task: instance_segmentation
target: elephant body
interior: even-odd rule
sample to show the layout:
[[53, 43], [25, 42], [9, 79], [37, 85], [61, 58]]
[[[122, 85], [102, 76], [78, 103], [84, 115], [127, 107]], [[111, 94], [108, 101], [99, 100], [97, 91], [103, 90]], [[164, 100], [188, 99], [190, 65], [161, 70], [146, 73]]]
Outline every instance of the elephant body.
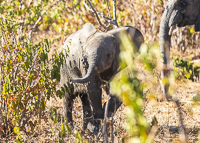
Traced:
[[[104, 110], [102, 106], [102, 87], [102, 80], [109, 81], [117, 72], [119, 68], [119, 62], [118, 58], [120, 51], [120, 45], [119, 34], [123, 31], [129, 33], [138, 49], [143, 42], [144, 42], [144, 38], [139, 30], [131, 26], [127, 27], [123, 27], [112, 30], [106, 33], [104, 32], [96, 32], [95, 28], [92, 24], [86, 23], [82, 29], [70, 35], [65, 42], [61, 49], [69, 50], [68, 56], [60, 71], [61, 75], [61, 86], [65, 85], [71, 84], [70, 89], [63, 99], [63, 104], [64, 116], [67, 117], [68, 121], [72, 126], [72, 112], [73, 100], [78, 96], [80, 96], [82, 103], [83, 107], [83, 111], [84, 129], [88, 128], [94, 132], [99, 131], [100, 119], [104, 119]], [[121, 105], [121, 101], [113, 95], [110, 100], [109, 108], [109, 112], [114, 112], [114, 103], [116, 103], [115, 107], [117, 108]]]
[[[171, 34], [174, 28], [174, 26], [183, 27], [187, 25], [195, 25], [195, 31], [200, 31], [200, 1], [198, 0], [168, 0], [167, 6], [166, 6], [163, 14], [162, 17], [160, 25], [159, 38], [160, 49], [163, 55], [163, 61], [164, 65], [163, 69], [161, 73], [161, 78], [168, 78], [170, 71], [169, 73], [170, 66], [169, 68], [170, 54]], [[167, 96], [168, 99], [168, 85], [164, 85], [166, 86], [163, 86], [163, 91]]]

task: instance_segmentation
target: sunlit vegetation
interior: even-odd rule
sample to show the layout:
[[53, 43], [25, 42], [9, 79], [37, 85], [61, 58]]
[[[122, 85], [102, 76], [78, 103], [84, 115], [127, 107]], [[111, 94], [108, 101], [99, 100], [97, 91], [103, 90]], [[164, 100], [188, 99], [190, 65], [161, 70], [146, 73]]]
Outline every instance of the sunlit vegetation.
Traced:
[[[72, 33], [80, 29], [87, 22], [92, 23], [98, 30], [104, 32], [108, 30], [99, 25], [98, 21], [93, 13], [87, 10], [82, 0], [0, 0], [0, 63], [1, 67], [0, 72], [0, 142], [70, 142], [103, 142], [103, 135], [95, 136], [88, 131], [82, 131], [82, 108], [80, 99], [77, 100], [73, 111], [73, 119], [76, 119], [74, 130], [69, 128], [66, 118], [62, 116], [62, 98], [67, 90], [67, 85], [61, 88], [59, 84], [60, 76], [60, 67], [65, 59], [68, 51], [58, 51], [66, 38]], [[119, 0], [116, 4], [116, 12], [118, 25], [121, 26], [131, 25], [136, 27], [141, 31], [144, 36], [146, 44], [144, 44], [139, 52], [134, 52], [134, 47], [127, 37], [122, 34], [122, 41], [121, 45], [122, 51], [120, 57], [122, 72], [118, 73], [111, 83], [111, 92], [117, 95], [123, 100], [123, 104], [114, 116], [113, 125], [114, 133], [108, 132], [109, 135], [114, 134], [114, 142], [162, 142], [179, 141], [177, 128], [180, 126], [177, 115], [177, 109], [172, 102], [166, 102], [161, 90], [160, 83], [160, 57], [158, 41], [159, 37], [159, 30], [161, 15], [168, 0]], [[192, 62], [199, 58], [199, 34], [194, 32], [193, 27], [175, 28], [172, 37], [172, 48], [171, 57], [183, 55], [181, 59], [174, 59], [174, 67], [178, 77], [172, 86], [173, 92], [183, 103], [181, 107], [185, 127], [192, 130], [187, 138], [197, 142], [197, 135], [199, 127], [199, 109], [198, 102], [193, 103], [190, 95], [198, 90], [199, 82], [199, 64]], [[103, 13], [105, 17], [113, 18], [113, 0], [91, 0], [92, 4], [97, 12]], [[114, 25], [100, 17], [101, 22], [105, 24], [110, 29], [114, 29]], [[102, 103], [106, 102], [106, 95], [104, 91]]]

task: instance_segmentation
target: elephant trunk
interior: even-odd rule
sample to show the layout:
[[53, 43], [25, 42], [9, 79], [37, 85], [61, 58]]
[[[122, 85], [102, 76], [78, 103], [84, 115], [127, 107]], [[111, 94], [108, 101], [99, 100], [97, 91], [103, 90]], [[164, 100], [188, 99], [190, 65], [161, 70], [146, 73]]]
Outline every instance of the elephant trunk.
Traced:
[[92, 77], [93, 78], [98, 72], [97, 71], [96, 64], [95, 60], [91, 59], [89, 59], [89, 67], [87, 71], [87, 74], [82, 78], [77, 78], [71, 79], [71, 82], [74, 83], [86, 83], [90, 81]]
[[160, 26], [159, 37], [160, 50], [163, 55], [164, 64], [168, 64], [169, 62], [169, 51], [170, 47], [171, 35], [167, 34], [169, 33], [169, 29], [170, 29], [168, 25], [168, 22], [166, 16], [166, 12], [167, 14], [166, 9], [164, 13], [162, 16], [161, 22]]
[[[175, 6], [171, 6], [167, 5], [162, 16], [161, 23], [160, 23], [159, 40], [160, 50], [163, 55], [163, 60], [164, 66], [161, 72], [161, 78], [163, 79], [164, 77], [168, 78], [169, 76], [169, 70], [170, 56], [170, 52], [171, 34], [175, 24], [177, 23], [176, 16], [177, 14], [174, 12], [173, 7]], [[167, 95], [168, 91], [168, 85], [165, 85], [161, 88], [163, 88], [163, 92]]]

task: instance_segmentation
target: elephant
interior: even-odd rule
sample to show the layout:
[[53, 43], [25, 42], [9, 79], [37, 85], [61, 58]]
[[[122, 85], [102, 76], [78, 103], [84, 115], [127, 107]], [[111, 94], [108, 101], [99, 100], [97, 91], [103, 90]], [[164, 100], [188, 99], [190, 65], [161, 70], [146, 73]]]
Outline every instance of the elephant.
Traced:
[[[72, 116], [72, 108], [74, 99], [79, 96], [82, 102], [83, 108], [83, 118], [84, 126], [83, 124], [84, 131], [86, 128], [95, 133], [99, 132], [100, 128], [100, 120], [104, 118], [104, 107], [102, 107], [102, 87], [103, 81], [108, 81], [118, 72], [119, 66], [119, 62], [118, 58], [120, 51], [120, 37], [119, 39], [120, 32], [126, 32], [130, 35], [136, 46], [139, 50], [140, 45], [144, 42], [143, 34], [137, 29], [131, 26], [122, 27], [106, 32], [97, 32], [94, 26], [90, 23], [86, 23], [83, 28], [69, 36], [64, 43], [61, 49], [69, 49], [68, 56], [62, 66], [60, 70], [61, 79], [60, 81], [62, 86], [70, 84], [70, 89], [63, 99], [63, 108], [64, 116], [67, 117], [68, 122], [71, 126], [73, 125]], [[116, 106], [116, 110], [120, 106], [122, 102], [115, 96], [111, 96], [111, 98], [109, 101], [109, 113], [114, 113]], [[117, 105], [112, 105], [115, 103]]]
[[[164, 66], [161, 72], [161, 78], [168, 78], [170, 73], [170, 65], [169, 67], [170, 59], [170, 46], [171, 34], [174, 28], [174, 26], [183, 27], [187, 25], [194, 25], [195, 27], [195, 31], [200, 31], [200, 1], [198, 0], [168, 0], [167, 6], [166, 6], [163, 14], [161, 20], [159, 32], [159, 40], [160, 50], [163, 55], [163, 60]], [[162, 85], [162, 89], [168, 100], [169, 98], [168, 92], [169, 84], [165, 84], [167, 85]]]

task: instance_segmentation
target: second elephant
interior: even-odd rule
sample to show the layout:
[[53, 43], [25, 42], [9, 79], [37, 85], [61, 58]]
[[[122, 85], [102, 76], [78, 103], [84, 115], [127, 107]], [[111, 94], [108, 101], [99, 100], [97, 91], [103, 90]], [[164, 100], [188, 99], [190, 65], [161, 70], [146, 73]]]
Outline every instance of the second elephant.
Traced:
[[[104, 32], [97, 32], [95, 28], [92, 24], [86, 23], [82, 29], [70, 35], [65, 42], [62, 49], [69, 49], [68, 57], [67, 58], [61, 69], [61, 86], [66, 85], [71, 81], [72, 82], [70, 87], [69, 93], [66, 94], [63, 100], [63, 106], [64, 114], [67, 118], [68, 122], [72, 124], [72, 112], [73, 100], [79, 95], [82, 101], [83, 106], [83, 110], [84, 118], [83, 116], [84, 124], [84, 129], [88, 128], [94, 132], [99, 132], [100, 120], [104, 118], [104, 110], [102, 107], [102, 90], [101, 86], [102, 84], [102, 80], [108, 81], [117, 73], [119, 66], [119, 62], [118, 58], [120, 51], [120, 40], [119, 36], [121, 32], [125, 32], [130, 35], [138, 50], [140, 46], [144, 41], [143, 36], [139, 30], [133, 27], [129, 26], [118, 28], [110, 31], [106, 33]], [[109, 112], [114, 112], [114, 107], [113, 103], [116, 98], [112, 96], [109, 108]], [[117, 100], [117, 108], [121, 105], [121, 101]]]
[[[170, 73], [169, 71], [170, 67], [170, 51], [171, 39], [171, 35], [173, 30], [176, 25], [179, 27], [183, 27], [187, 25], [194, 25], [195, 27], [195, 31], [200, 31], [200, 1], [198, 0], [168, 0], [167, 6], [166, 6], [163, 14], [162, 17], [160, 25], [159, 38], [160, 49], [163, 54], [163, 61], [164, 65], [163, 69], [161, 73], [161, 78], [168, 78]], [[161, 88], [163, 88], [163, 92], [167, 95], [166, 96], [168, 100], [168, 91], [169, 85], [166, 85]]]

